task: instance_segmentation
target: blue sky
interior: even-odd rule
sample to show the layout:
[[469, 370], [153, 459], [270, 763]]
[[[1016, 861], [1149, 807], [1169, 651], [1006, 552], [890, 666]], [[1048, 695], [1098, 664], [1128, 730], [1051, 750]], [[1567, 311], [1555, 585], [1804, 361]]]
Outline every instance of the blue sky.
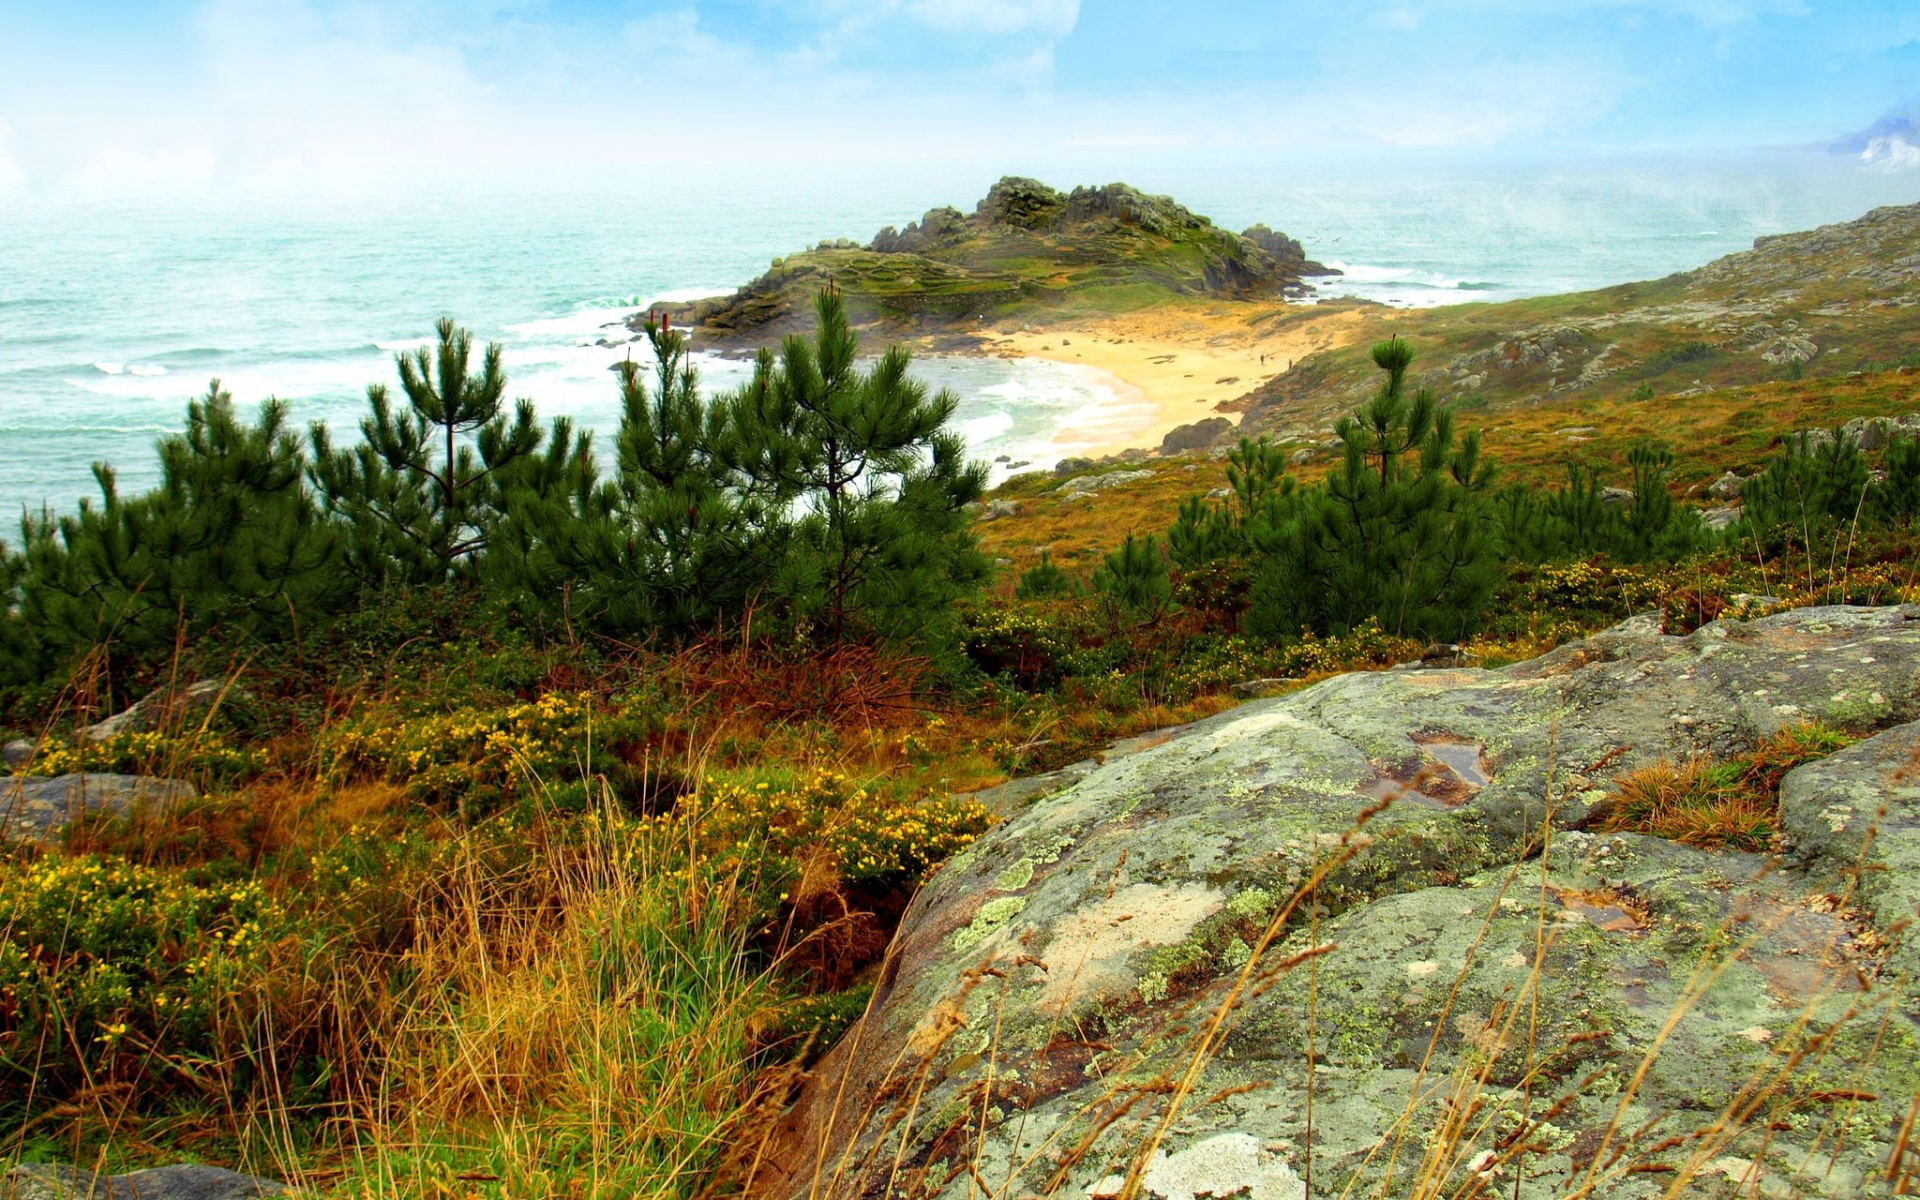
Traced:
[[1920, 4], [1807, 0], [1306, 0], [211, 0], [0, 0], [0, 190], [168, 187], [210, 183], [305, 187], [411, 172], [539, 178], [666, 160], [876, 159], [891, 152], [988, 158], [1047, 149], [1178, 154], [1297, 152], [1375, 155], [1390, 147], [1429, 147], [1453, 153], [1690, 151], [1806, 142], [1848, 132], [1920, 94]]

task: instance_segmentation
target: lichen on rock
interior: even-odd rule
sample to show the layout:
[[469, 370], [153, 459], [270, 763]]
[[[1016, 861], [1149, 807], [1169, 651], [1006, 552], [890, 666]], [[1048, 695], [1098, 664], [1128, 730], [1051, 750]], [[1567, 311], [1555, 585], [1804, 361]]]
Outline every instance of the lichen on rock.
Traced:
[[[1712, 624], [1678, 638], [1641, 619], [1516, 667], [1347, 675], [1186, 726], [1024, 807], [931, 878], [906, 916], [869, 1016], [820, 1066], [784, 1125], [793, 1152], [770, 1155], [765, 1194], [798, 1198], [815, 1174], [778, 1172], [825, 1146], [832, 1196], [963, 1197], [974, 1173], [1015, 1190], [1096, 1196], [1136, 1166], [1151, 1197], [1214, 1195], [1210, 1163], [1232, 1162], [1231, 1194], [1305, 1195], [1306, 1091], [1313, 1088], [1313, 1194], [1400, 1194], [1423, 1159], [1453, 1180], [1548, 1197], [1594, 1182], [1594, 1196], [1636, 1196], [1673, 1185], [1675, 1174], [1628, 1169], [1657, 1162], [1706, 1188], [1732, 1186], [1714, 1163], [1751, 1162], [1760, 1179], [1819, 1197], [1884, 1169], [1905, 1104], [1920, 1086], [1920, 1011], [1889, 965], [1917, 974], [1891, 927], [1920, 900], [1920, 798], [1913, 722], [1920, 717], [1920, 609], [1824, 608]], [[1789, 723], [1842, 716], [1887, 731], [1788, 776], [1781, 793], [1791, 860], [1698, 850], [1638, 834], [1589, 832], [1613, 776], [1657, 757], [1732, 756]], [[1449, 1144], [1449, 1104], [1484, 1111], [1475, 1140]], [[1864, 855], [1875, 874], [1848, 898], [1849, 871]], [[1151, 1158], [1137, 1161], [1179, 1096]]]

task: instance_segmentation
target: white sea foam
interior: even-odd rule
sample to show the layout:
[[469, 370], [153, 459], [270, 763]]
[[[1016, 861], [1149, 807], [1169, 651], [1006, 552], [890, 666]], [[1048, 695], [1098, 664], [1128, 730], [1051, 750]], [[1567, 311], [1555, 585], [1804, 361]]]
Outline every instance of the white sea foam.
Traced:
[[169, 373], [165, 366], [155, 364], [135, 363], [126, 368], [128, 374], [138, 377], [147, 378], [155, 378], [164, 376]]
[[515, 338], [526, 341], [556, 339], [589, 339], [604, 336], [624, 338], [628, 335], [624, 322], [633, 310], [632, 306], [615, 306], [583, 307], [563, 315], [539, 318], [505, 325], [505, 330]]
[[1003, 410], [997, 409], [989, 413], [960, 421], [958, 428], [963, 438], [969, 446], [978, 446], [1005, 435], [1012, 431], [1015, 425], [1014, 416]]
[[1327, 264], [1342, 271], [1342, 276], [1329, 278], [1326, 287], [1336, 287], [1342, 282], [1365, 284], [1399, 285], [1444, 290], [1471, 290], [1499, 286], [1488, 282], [1451, 277], [1412, 268], [1398, 268], [1359, 264], [1350, 264], [1337, 261]]
[[92, 364], [96, 370], [104, 374], [115, 376], [123, 374], [125, 369], [124, 365], [116, 362], [97, 362]]

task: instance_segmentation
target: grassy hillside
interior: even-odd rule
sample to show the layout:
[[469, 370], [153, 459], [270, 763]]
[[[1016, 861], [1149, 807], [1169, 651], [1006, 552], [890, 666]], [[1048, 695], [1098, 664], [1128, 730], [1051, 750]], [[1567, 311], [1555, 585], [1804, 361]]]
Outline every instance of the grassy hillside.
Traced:
[[[1377, 386], [1366, 348], [1376, 338], [1398, 333], [1417, 348], [1414, 382], [1467, 412], [1546, 407], [1572, 416], [1650, 401], [1674, 415], [1723, 404], [1711, 392], [1775, 382], [1841, 378], [1904, 363], [1920, 365], [1920, 205], [1876, 210], [1855, 221], [1758, 241], [1752, 249], [1664, 279], [1575, 294], [1412, 312], [1380, 312], [1372, 330], [1344, 349], [1308, 358], [1240, 400], [1245, 430], [1306, 441], [1357, 405]], [[1759, 393], [1757, 402], [1788, 393]]]
[[[1728, 470], [1746, 476], [1760, 467], [1794, 430], [1828, 429], [1859, 417], [1899, 416], [1920, 410], [1920, 367], [1905, 366], [1826, 379], [1814, 378], [1711, 390], [1675, 402], [1672, 397], [1599, 392], [1569, 395], [1552, 402], [1495, 409], [1461, 406], [1460, 425], [1483, 431], [1485, 452], [1496, 462], [1497, 480], [1551, 488], [1563, 482], [1568, 463], [1598, 468], [1603, 477], [1623, 486], [1627, 483], [1626, 455], [1633, 446], [1648, 439], [1667, 445], [1675, 455], [1671, 478], [1676, 494], [1703, 506], [1722, 502], [1705, 496], [1706, 487]], [[1015, 501], [1016, 512], [976, 525], [983, 550], [1019, 569], [1032, 564], [1044, 548], [1060, 566], [1090, 570], [1128, 534], [1159, 535], [1171, 525], [1186, 497], [1225, 485], [1221, 463], [1204, 457], [1094, 468], [1092, 476], [1147, 472], [1098, 490], [1084, 490], [1069, 476], [1038, 473], [1015, 476], [996, 490], [991, 499]], [[1340, 455], [1327, 434], [1286, 440], [1310, 452], [1296, 473], [1307, 482], [1323, 477]]]

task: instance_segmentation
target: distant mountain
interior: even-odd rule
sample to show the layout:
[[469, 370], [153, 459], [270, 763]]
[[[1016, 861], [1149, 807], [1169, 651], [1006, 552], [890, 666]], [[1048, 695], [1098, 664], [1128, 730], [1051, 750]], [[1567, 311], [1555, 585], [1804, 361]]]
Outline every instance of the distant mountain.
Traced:
[[1831, 142], [1826, 147], [1830, 153], [1858, 157], [1866, 161], [1883, 162], [1899, 165], [1920, 165], [1920, 125], [1916, 125], [1915, 116], [1916, 106], [1906, 105], [1890, 111], [1865, 129], [1846, 135]]

